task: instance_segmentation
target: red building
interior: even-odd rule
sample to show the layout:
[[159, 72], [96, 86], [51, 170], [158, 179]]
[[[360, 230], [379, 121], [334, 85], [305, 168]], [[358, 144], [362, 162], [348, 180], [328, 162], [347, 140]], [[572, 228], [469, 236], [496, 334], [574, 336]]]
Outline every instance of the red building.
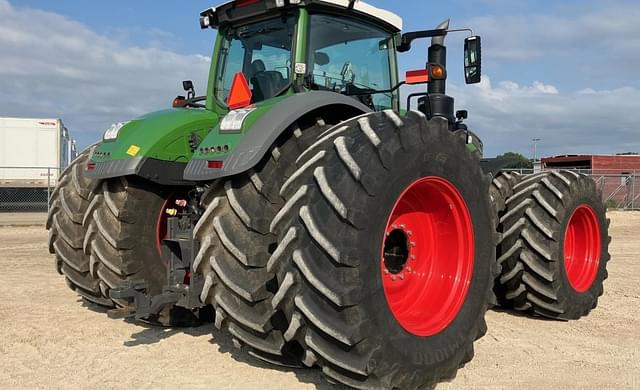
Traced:
[[567, 169], [577, 169], [584, 173], [592, 175], [598, 186], [602, 190], [604, 200], [608, 203], [613, 203], [620, 208], [637, 207], [640, 202], [640, 155], [569, 155], [561, 156], [542, 158], [542, 170]]
[[632, 174], [636, 171], [640, 176], [640, 155], [569, 155], [565, 156], [561, 156], [542, 158], [542, 165], [543, 169], [578, 169], [588, 171], [594, 175], [603, 174], [616, 174], [620, 175], [627, 174]]

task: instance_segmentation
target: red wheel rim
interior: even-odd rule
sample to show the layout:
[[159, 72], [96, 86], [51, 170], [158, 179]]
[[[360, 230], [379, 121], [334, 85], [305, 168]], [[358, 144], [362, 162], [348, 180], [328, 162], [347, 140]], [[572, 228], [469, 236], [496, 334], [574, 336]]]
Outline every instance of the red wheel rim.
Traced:
[[589, 206], [585, 205], [581, 205], [574, 212], [570, 219], [565, 233], [564, 248], [564, 262], [567, 278], [572, 288], [578, 292], [583, 293], [589, 290], [595, 281], [598, 272], [600, 260], [601, 246], [600, 228], [597, 216], [594, 210]]
[[449, 326], [460, 312], [469, 291], [473, 273], [475, 251], [473, 225], [469, 210], [461, 194], [451, 182], [439, 177], [425, 177], [413, 183], [401, 194], [393, 208], [386, 227], [382, 253], [381, 272], [386, 300], [395, 318], [406, 331], [419, 336], [431, 336], [439, 333]]

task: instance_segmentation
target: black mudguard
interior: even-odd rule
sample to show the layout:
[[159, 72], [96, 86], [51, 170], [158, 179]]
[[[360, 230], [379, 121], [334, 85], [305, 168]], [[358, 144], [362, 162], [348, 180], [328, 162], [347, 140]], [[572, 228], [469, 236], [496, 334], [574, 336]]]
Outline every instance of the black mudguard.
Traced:
[[499, 172], [506, 168], [512, 161], [509, 160], [493, 158], [494, 159], [482, 159], [480, 162], [482, 170], [486, 174], [490, 174], [494, 176]]
[[373, 112], [370, 108], [352, 98], [333, 92], [316, 91], [295, 95], [276, 106], [272, 110], [257, 121], [243, 138], [237, 148], [229, 155], [223, 158], [216, 158], [223, 163], [223, 169], [209, 169], [207, 160], [192, 160], [184, 171], [184, 179], [191, 181], [208, 181], [231, 176], [247, 171], [259, 163], [280, 135], [302, 117], [320, 109], [339, 112], [349, 111], [352, 116]]

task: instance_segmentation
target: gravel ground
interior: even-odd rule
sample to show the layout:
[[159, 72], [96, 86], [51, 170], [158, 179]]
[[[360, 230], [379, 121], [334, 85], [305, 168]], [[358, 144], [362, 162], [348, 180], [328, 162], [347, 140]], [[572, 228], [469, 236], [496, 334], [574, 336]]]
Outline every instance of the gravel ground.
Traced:
[[[0, 227], [0, 334], [0, 388], [134, 388], [293, 389], [330, 389], [317, 370], [281, 370], [271, 368], [234, 349], [227, 335], [212, 332], [212, 325], [186, 330], [149, 328], [119, 320], [111, 320], [102, 312], [87, 307], [64, 285], [62, 277], [56, 273], [46, 247], [46, 232], [41, 227]], [[613, 241], [611, 249], [610, 277], [599, 306], [587, 319], [566, 323], [527, 318], [497, 311], [488, 312], [489, 333], [476, 344], [476, 359], [460, 371], [455, 382], [441, 385], [438, 389], [622, 389], [640, 389], [640, 250], [640, 213], [611, 212]]]

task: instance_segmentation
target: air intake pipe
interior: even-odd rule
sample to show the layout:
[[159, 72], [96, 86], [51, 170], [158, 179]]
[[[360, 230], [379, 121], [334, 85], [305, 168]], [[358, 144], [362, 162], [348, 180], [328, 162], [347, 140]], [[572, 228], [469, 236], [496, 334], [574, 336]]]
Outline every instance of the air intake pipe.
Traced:
[[[432, 80], [428, 85], [428, 91], [429, 95], [419, 100], [419, 109], [430, 117], [445, 117], [451, 124], [455, 123], [454, 108], [454, 99], [446, 94], [446, 78], [439, 80]], [[428, 62], [431, 64], [440, 64], [446, 70], [447, 60], [447, 50], [444, 44], [446, 35], [441, 36], [432, 37], [431, 45], [428, 50]], [[439, 25], [436, 29], [449, 30], [450, 20], [446, 20]]]

